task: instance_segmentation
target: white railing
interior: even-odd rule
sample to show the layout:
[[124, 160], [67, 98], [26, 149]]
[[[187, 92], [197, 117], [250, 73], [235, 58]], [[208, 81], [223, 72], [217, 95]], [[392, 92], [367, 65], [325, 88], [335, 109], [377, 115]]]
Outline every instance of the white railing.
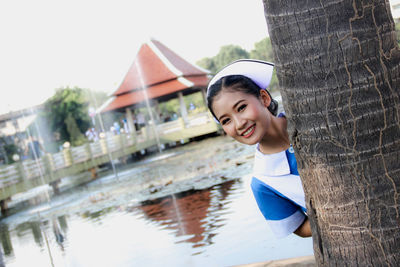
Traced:
[[2, 177], [2, 179], [0, 181], [0, 187], [8, 186], [11, 185], [16, 184], [19, 180], [20, 176], [20, 172], [18, 170], [16, 165], [11, 165], [0, 169], [0, 177]]
[[[9, 165], [4, 166], [0, 166], [0, 189], [16, 184], [26, 179], [32, 179], [44, 175], [49, 172], [55, 172], [74, 165], [92, 160], [108, 154], [116, 152], [120, 154], [128, 148], [136, 147], [136, 145], [151, 140], [155, 141], [154, 130], [151, 125], [142, 128], [141, 130], [135, 133], [127, 133], [119, 135], [115, 135], [110, 132], [103, 138], [97, 141], [93, 142], [77, 147], [68, 148], [56, 153], [51, 154], [47, 154], [36, 160], [26, 160]], [[155, 127], [160, 138], [171, 134], [178, 136], [172, 138], [179, 138], [179, 131], [184, 131], [190, 128], [208, 124], [213, 121], [209, 113], [207, 112], [189, 116], [185, 123], [181, 117], [177, 120], [167, 122], [160, 124]], [[147, 146], [156, 145], [151, 142], [145, 145]], [[134, 150], [130, 149], [131, 152], [125, 152], [130, 153]]]
[[24, 178], [31, 179], [39, 176], [44, 172], [45, 168], [43, 160], [43, 158], [40, 158], [36, 160], [26, 160], [22, 162], [22, 164], [24, 172]]
[[81, 146], [77, 147], [72, 147], [71, 150], [71, 155], [74, 163], [78, 163], [86, 161], [90, 159], [90, 155], [89, 155], [87, 150], [87, 146]]

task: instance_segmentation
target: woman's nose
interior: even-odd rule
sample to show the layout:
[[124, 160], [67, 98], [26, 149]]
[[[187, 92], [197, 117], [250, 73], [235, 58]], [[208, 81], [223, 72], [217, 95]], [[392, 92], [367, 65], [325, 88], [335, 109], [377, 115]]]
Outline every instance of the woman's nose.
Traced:
[[242, 130], [244, 127], [246, 123], [246, 120], [240, 117], [241, 116], [236, 116], [234, 117], [235, 125], [237, 130]]

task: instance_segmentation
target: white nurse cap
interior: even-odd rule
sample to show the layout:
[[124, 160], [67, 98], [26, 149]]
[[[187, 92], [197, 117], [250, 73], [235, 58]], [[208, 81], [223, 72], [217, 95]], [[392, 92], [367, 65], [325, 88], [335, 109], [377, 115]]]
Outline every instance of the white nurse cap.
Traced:
[[268, 87], [272, 77], [273, 70], [274, 64], [269, 62], [259, 60], [247, 59], [241, 59], [233, 62], [221, 69], [211, 80], [208, 85], [207, 92], [211, 86], [219, 80], [224, 77], [231, 75], [241, 75], [245, 76], [250, 79], [255, 83], [262, 89], [266, 89]]

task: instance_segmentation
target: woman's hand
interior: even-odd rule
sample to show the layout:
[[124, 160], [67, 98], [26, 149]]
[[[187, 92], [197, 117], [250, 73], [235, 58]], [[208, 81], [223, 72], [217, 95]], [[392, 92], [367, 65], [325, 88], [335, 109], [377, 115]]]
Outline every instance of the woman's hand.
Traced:
[[311, 237], [312, 235], [311, 230], [310, 223], [307, 216], [307, 218], [304, 221], [298, 228], [294, 233], [299, 236], [302, 237]]

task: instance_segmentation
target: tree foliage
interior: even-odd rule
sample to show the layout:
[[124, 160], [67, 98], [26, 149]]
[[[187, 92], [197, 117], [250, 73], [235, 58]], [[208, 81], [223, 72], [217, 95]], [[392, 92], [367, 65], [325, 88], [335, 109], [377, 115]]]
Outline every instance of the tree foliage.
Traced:
[[249, 57], [249, 52], [239, 46], [235, 45], [225, 45], [220, 48], [219, 53], [215, 56], [211, 58], [204, 58], [198, 61], [197, 64], [202, 67], [210, 71], [212, 72], [210, 73], [215, 73], [224, 66], [233, 61], [238, 59], [247, 58]]
[[22, 152], [21, 150], [16, 144], [7, 142], [4, 137], [0, 137], [0, 162], [6, 163], [6, 164], [14, 162], [13, 155], [16, 154], [20, 156], [21, 157], [22, 156]]
[[88, 128], [92, 126], [93, 122], [89, 116], [89, 107], [95, 109], [102, 105], [108, 98], [106, 93], [75, 87], [73, 88], [68, 87], [64, 88], [58, 88], [53, 96], [46, 101], [44, 105], [44, 109], [30, 126], [28, 130], [30, 135], [38, 136], [42, 140], [47, 151], [52, 152], [57, 151], [59, 146], [65, 142], [69, 142], [74, 146], [83, 144], [86, 140], [84, 134]]
[[250, 51], [250, 57], [253, 59], [257, 59], [266, 61], [270, 62], [274, 62], [272, 46], [271, 42], [269, 37], [267, 37], [256, 43], [254, 45], [254, 49]]
[[[84, 139], [83, 133], [85, 132], [90, 125], [90, 118], [88, 112], [88, 101], [83, 89], [77, 87], [71, 88], [67, 87], [56, 89], [55, 95], [46, 101], [44, 105], [44, 110], [36, 121], [37, 127], [37, 131], [47, 131], [47, 135], [41, 135], [45, 142], [46, 143], [53, 141], [61, 144], [67, 141], [74, 145], [79, 145], [83, 143]], [[33, 132], [36, 128], [31, 126]]]
[[[184, 99], [185, 104], [190, 114], [192, 113], [203, 112], [207, 110], [206, 106], [204, 104], [204, 100], [202, 95], [200, 91], [196, 93], [190, 94], [183, 97]], [[160, 112], [165, 116], [167, 116], [172, 117], [174, 113], [176, 114], [180, 114], [180, 108], [179, 99], [178, 101], [177, 97], [166, 102], [160, 103], [159, 108], [160, 108]], [[189, 108], [192, 103], [196, 108], [195, 110], [190, 110], [190, 108]]]
[[76, 120], [71, 113], [68, 113], [66, 118], [64, 121], [65, 124], [70, 138], [70, 142], [74, 145], [80, 145], [84, 143], [85, 141], [85, 137], [82, 133], [76, 121]]
[[235, 45], [225, 45], [227, 46], [222, 46], [219, 52], [215, 58], [215, 66], [219, 69], [228, 64], [234, 60], [245, 58], [249, 58], [249, 53], [244, 49], [239, 46]]
[[202, 67], [203, 68], [212, 72], [214, 74], [217, 69], [216, 65], [215, 67], [215, 62], [213, 58], [206, 57], [201, 59], [196, 62], [197, 65]]
[[[235, 45], [228, 45], [221, 47], [219, 53], [213, 57], [209, 58], [210, 57], [203, 58], [195, 63], [203, 68], [209, 70], [213, 74], [219, 71], [223, 67], [233, 61], [238, 59], [249, 58], [267, 61], [270, 62], [274, 62], [271, 42], [269, 37], [267, 37], [254, 44], [254, 48], [249, 52], [239, 46]], [[268, 89], [272, 92], [278, 90], [278, 80], [275, 71]]]

